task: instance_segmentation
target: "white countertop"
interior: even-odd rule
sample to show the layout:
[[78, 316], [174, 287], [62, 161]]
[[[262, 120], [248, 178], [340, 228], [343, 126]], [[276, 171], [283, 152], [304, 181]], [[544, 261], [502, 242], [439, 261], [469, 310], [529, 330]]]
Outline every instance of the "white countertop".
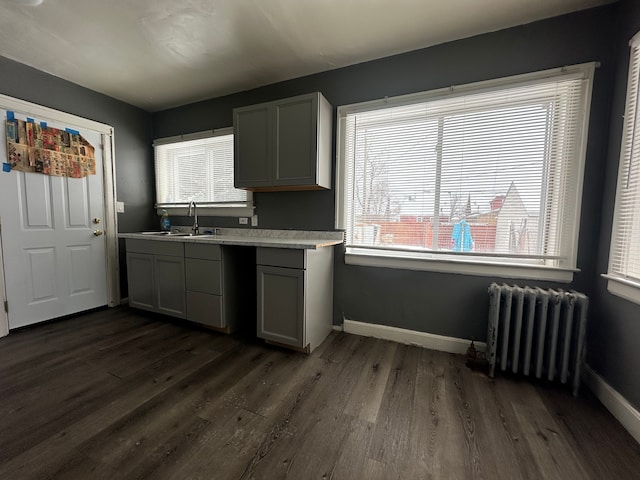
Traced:
[[[190, 243], [203, 243], [227, 245], [303, 249], [315, 249], [337, 245], [344, 242], [344, 234], [340, 231], [310, 231], [288, 230], [250, 229], [224, 228], [215, 228], [216, 234], [203, 234], [196, 236], [172, 235], [162, 235], [158, 232], [148, 233], [144, 232], [136, 233], [120, 233], [117, 237], [127, 239], [140, 239], [156, 241], [164, 241]], [[200, 227], [200, 232], [214, 231], [213, 227]], [[183, 232], [188, 232], [190, 227], [176, 227]]]

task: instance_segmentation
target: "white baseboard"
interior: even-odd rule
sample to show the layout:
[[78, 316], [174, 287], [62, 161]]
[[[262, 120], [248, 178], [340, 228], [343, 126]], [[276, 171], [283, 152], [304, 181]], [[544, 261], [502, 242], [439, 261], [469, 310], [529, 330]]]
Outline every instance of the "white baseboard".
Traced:
[[[343, 328], [344, 332], [352, 334], [377, 338], [418, 346], [434, 350], [465, 355], [470, 344], [471, 340], [437, 335], [394, 327], [360, 322], [345, 319], [343, 323]], [[486, 344], [482, 342], [474, 342], [476, 350], [481, 351], [486, 351]]]
[[587, 364], [583, 378], [586, 384], [601, 402], [622, 425], [634, 438], [640, 444], [640, 412], [633, 407], [627, 400], [592, 369]]
[[120, 305], [128, 305], [129, 302], [128, 297], [124, 297], [120, 299]]

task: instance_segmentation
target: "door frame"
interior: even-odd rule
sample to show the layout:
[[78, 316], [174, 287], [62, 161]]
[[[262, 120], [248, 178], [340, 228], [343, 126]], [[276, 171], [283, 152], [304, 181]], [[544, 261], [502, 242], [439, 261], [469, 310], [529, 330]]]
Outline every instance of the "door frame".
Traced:
[[[30, 117], [34, 117], [41, 121], [47, 121], [61, 123], [82, 129], [88, 129], [101, 134], [102, 145], [96, 147], [103, 148], [103, 165], [104, 225], [106, 253], [107, 291], [107, 298], [108, 306], [112, 307], [120, 305], [119, 267], [119, 259], [117, 229], [116, 199], [114, 130], [112, 126], [23, 100], [0, 94], [0, 109], [12, 111]], [[4, 276], [3, 263], [0, 263], [0, 273]], [[0, 331], [4, 328], [0, 324]]]
[[2, 303], [0, 306], [0, 337], [8, 336], [9, 330], [8, 315], [5, 310], [4, 303], [7, 299], [5, 284], [4, 268], [3, 253], [1, 231], [2, 233], [2, 225], [0, 221], [0, 300]]

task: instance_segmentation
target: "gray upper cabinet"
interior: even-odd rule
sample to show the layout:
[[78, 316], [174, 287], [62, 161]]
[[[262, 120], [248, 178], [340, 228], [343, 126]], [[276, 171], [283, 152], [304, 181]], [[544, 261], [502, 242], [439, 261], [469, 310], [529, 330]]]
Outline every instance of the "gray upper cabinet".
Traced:
[[235, 172], [234, 181], [236, 187], [256, 191], [304, 190], [327, 189], [331, 188], [331, 149], [332, 127], [332, 107], [320, 93], [316, 92], [273, 102], [234, 109]]
[[272, 183], [272, 156], [273, 158], [270, 120], [271, 110], [268, 105], [262, 105], [234, 110], [234, 180], [236, 188], [259, 187], [269, 187]]

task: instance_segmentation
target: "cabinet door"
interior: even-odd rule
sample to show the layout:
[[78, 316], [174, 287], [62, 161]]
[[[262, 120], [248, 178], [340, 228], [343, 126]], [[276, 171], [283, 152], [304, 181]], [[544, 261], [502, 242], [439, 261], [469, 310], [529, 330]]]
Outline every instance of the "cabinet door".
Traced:
[[161, 313], [180, 318], [186, 318], [185, 297], [185, 282], [184, 261], [184, 257], [158, 256], [154, 256], [154, 263], [157, 311]]
[[258, 336], [262, 338], [283, 344], [301, 348], [305, 348], [304, 295], [305, 271], [296, 269], [258, 265], [257, 270], [258, 329]]
[[318, 151], [317, 139], [318, 99], [317, 95], [310, 95], [302, 98], [298, 97], [280, 102], [274, 106], [275, 139], [273, 169], [273, 186], [292, 186], [315, 185], [317, 181]]
[[249, 187], [260, 187], [269, 186], [272, 181], [272, 147], [270, 121], [270, 108], [266, 105], [259, 105], [254, 107], [249, 107], [234, 110], [234, 184], [236, 188]]
[[136, 308], [155, 311], [154, 290], [154, 274], [153, 255], [138, 253], [127, 253], [126, 257], [127, 265], [128, 291], [129, 305]]

